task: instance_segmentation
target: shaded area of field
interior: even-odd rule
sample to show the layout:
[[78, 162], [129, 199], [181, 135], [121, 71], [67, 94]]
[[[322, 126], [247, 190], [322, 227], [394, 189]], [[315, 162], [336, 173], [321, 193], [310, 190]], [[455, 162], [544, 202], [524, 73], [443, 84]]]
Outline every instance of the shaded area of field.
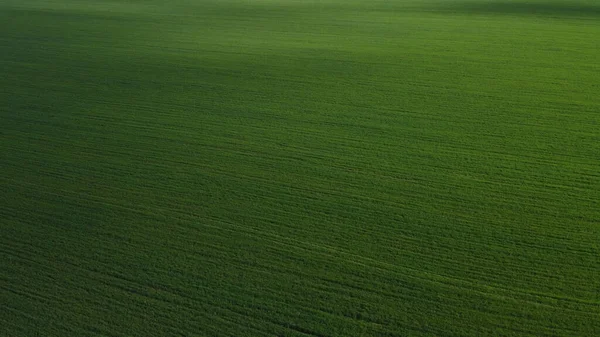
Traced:
[[600, 16], [600, 5], [594, 2], [583, 3], [579, 1], [572, 2], [564, 1], [507, 1], [503, 0], [481, 1], [473, 0], [471, 1], [449, 1], [440, 6], [446, 10], [471, 14], [498, 14], [521, 15], [531, 15], [553, 17], [573, 17], [594, 18]]
[[408, 1], [140, 1], [0, 0], [0, 233], [0, 336], [416, 336], [595, 336], [600, 329], [600, 245], [600, 168], [599, 23], [567, 13], [556, 21], [533, 15], [483, 15], [491, 10], [434, 11], [429, 8], [468, 8], [463, 3]]

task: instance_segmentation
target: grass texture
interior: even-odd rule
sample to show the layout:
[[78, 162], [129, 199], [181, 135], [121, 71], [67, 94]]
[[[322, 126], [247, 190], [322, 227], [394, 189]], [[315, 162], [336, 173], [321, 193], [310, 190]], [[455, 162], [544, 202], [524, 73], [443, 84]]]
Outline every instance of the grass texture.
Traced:
[[0, 0], [0, 337], [121, 336], [600, 336], [600, 6], [596, 1], [486, 0], [319, 0]]

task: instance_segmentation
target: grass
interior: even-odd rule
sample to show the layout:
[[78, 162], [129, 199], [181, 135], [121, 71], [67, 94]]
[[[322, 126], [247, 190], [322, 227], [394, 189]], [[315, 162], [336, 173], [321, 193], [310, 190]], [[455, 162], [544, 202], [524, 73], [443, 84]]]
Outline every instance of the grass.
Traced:
[[592, 1], [442, 1], [430, 0], [380, 1], [204, 0], [144, 1], [0, 0], [0, 317], [0, 336], [595, 336], [600, 333], [600, 102], [599, 6]]

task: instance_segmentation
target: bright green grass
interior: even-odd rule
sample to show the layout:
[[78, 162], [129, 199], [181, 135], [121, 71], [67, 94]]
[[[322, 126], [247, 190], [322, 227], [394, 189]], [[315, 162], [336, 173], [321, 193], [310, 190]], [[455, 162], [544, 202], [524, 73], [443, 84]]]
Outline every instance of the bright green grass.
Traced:
[[596, 1], [408, 0], [404, 1], [288, 0], [0, 0], [0, 337], [69, 336], [600, 336], [600, 6]]

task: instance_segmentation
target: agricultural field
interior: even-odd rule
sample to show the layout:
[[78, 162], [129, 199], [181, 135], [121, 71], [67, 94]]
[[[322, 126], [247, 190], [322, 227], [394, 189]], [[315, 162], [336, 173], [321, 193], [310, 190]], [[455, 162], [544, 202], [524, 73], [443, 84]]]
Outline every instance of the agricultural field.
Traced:
[[600, 336], [600, 2], [592, 0], [0, 0], [0, 337], [108, 336], [115, 337], [184, 336], [391, 336]]

